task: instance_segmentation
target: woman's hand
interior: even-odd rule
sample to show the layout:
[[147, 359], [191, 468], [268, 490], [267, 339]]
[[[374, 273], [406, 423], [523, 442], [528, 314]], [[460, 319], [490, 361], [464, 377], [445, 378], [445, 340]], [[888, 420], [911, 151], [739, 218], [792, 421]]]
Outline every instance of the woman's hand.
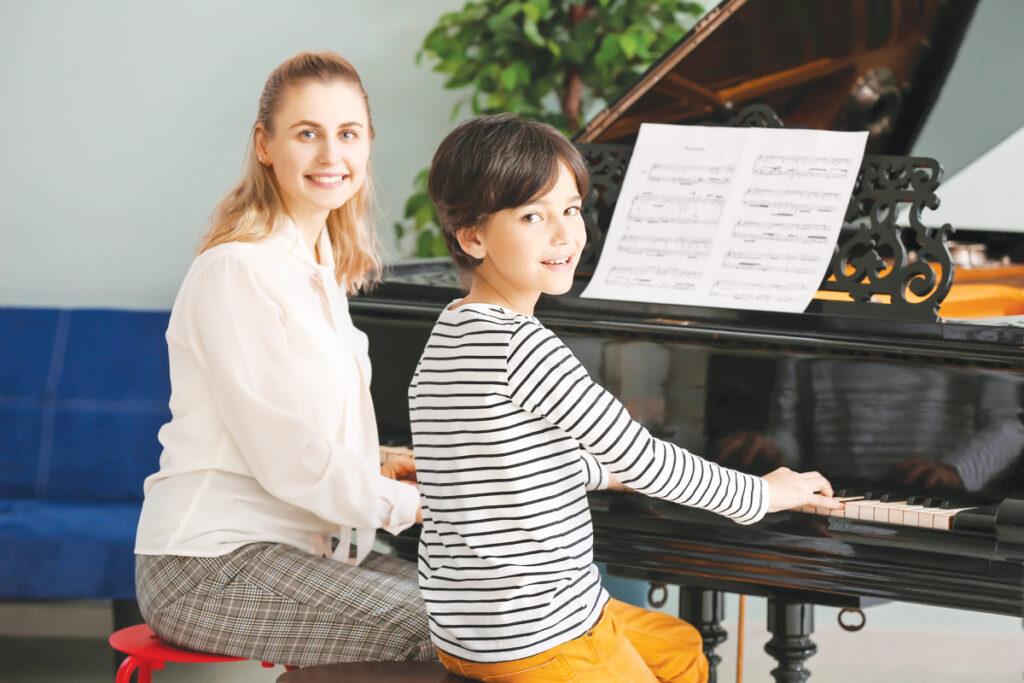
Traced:
[[390, 459], [381, 466], [381, 472], [383, 476], [393, 479], [410, 483], [416, 483], [416, 473], [414, 457], [405, 455], [393, 455]]
[[380, 446], [381, 474], [389, 478], [412, 483], [417, 482], [413, 451], [407, 447]]
[[833, 490], [829, 482], [818, 472], [797, 473], [786, 467], [781, 467], [761, 477], [769, 486], [769, 502], [768, 513], [809, 505], [831, 509], [842, 509], [844, 504], [832, 498]]

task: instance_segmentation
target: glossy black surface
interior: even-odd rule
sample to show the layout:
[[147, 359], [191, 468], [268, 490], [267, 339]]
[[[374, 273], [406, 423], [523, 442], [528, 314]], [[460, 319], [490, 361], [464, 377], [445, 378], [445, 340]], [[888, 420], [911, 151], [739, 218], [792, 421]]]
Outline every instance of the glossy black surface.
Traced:
[[832, 130], [868, 130], [868, 153], [907, 154], [938, 96], [977, 4], [975, 0], [725, 0], [715, 7], [631, 87], [588, 123], [576, 137], [577, 142], [632, 143], [643, 122], [692, 124], [712, 119], [725, 120], [752, 103], [767, 104], [789, 125]]
[[[864, 320], [820, 315], [796, 315], [648, 305], [582, 299], [570, 294], [541, 300], [535, 314], [571, 347], [593, 377], [623, 401], [632, 415], [656, 435], [731, 466], [760, 475], [780, 464], [821, 471], [834, 481], [865, 480], [926, 494], [990, 498], [971, 525], [948, 532], [779, 512], [748, 528], [710, 514], [630, 494], [594, 493], [595, 558], [628, 575], [698, 587], [847, 607], [882, 598], [1024, 616], [1024, 509], [1010, 505], [1001, 510], [1002, 526], [997, 528], [993, 501], [1024, 499], [1024, 330], [1019, 328]], [[372, 388], [383, 441], [410, 443], [406, 397], [407, 385], [437, 314], [461, 292], [448, 265], [419, 263], [396, 267], [379, 290], [350, 301], [355, 324], [369, 334], [374, 374]]]
[[[596, 380], [616, 395], [651, 433], [730, 466], [760, 475], [780, 465], [822, 472], [836, 483], [868, 484], [871, 491], [902, 490], [929, 499], [978, 500], [978, 509], [958, 515], [950, 532], [783, 512], [746, 527], [705, 512], [625, 493], [598, 492], [591, 495], [596, 557], [615, 573], [686, 586], [680, 612], [700, 629], [711, 649], [724, 638], [714, 606], [725, 591], [768, 596], [771, 640], [765, 648], [780, 661], [776, 681], [805, 681], [804, 660], [812, 654], [813, 604], [855, 607], [889, 599], [1024, 617], [1024, 328], [997, 324], [946, 323], [907, 316], [856, 317], [834, 310], [787, 314], [580, 299], [586, 273], [565, 297], [541, 297], [535, 315], [565, 341]], [[904, 155], [909, 150], [945, 79], [976, 2], [940, 0], [729, 0], [718, 7], [629, 90], [580, 131], [576, 143], [630, 143], [642, 122], [688, 123], [729, 120], [749, 104], [768, 104], [790, 126], [869, 130], [868, 152]], [[352, 318], [371, 338], [374, 401], [383, 442], [410, 444], [406, 392], [418, 359], [440, 309], [462, 294], [455, 271], [446, 261], [397, 265], [375, 293], [351, 300]], [[603, 190], [589, 207], [587, 267], [596, 261], [628, 156], [619, 149], [603, 170], [591, 169]], [[964, 238], [999, 248], [991, 257], [1020, 254], [1019, 242], [977, 234]], [[415, 529], [397, 539], [401, 553], [415, 558]]]

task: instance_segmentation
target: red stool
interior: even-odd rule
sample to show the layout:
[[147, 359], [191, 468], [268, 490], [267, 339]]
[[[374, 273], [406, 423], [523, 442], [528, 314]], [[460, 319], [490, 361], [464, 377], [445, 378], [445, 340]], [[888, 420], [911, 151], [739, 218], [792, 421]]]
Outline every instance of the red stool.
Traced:
[[[164, 668], [165, 662], [207, 663], [241, 661], [246, 658], [217, 655], [176, 648], [163, 641], [144, 623], [116, 631], [109, 638], [110, 645], [116, 650], [129, 655], [119, 667], [114, 683], [129, 683], [134, 672], [138, 670], [137, 683], [151, 683], [152, 670]], [[269, 668], [275, 666], [272, 662], [262, 662], [263, 666]], [[285, 666], [290, 671], [297, 667]]]

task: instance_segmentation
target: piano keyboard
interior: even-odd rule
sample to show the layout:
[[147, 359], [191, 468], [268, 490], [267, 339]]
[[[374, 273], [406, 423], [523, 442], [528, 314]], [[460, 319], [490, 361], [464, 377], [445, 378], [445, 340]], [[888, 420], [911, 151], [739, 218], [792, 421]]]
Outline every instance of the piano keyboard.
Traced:
[[907, 526], [948, 531], [962, 528], [983, 529], [994, 523], [994, 501], [980, 498], [973, 499], [950, 495], [944, 496], [909, 495], [905, 492], [847, 492], [840, 489], [834, 499], [844, 503], [844, 508], [836, 510], [814, 506], [805, 506], [798, 509], [802, 513], [882, 523], [892, 525]]

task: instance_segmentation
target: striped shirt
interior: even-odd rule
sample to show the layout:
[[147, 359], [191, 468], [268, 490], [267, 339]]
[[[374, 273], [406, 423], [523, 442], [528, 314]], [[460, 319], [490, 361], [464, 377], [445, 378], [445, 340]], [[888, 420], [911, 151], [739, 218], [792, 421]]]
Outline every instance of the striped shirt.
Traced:
[[456, 657], [479, 662], [505, 661], [531, 656], [578, 637], [594, 624], [608, 598], [592, 559], [592, 525], [585, 490], [603, 485], [601, 463], [625, 484], [645, 494], [717, 512], [745, 524], [762, 518], [768, 504], [767, 485], [759, 478], [725, 469], [650, 435], [613, 396], [596, 384], [566, 346], [535, 318], [485, 304], [468, 304], [441, 313], [418, 365], [409, 392], [412, 431], [423, 510], [423, 528], [419, 549], [420, 587], [429, 612], [434, 644]]

